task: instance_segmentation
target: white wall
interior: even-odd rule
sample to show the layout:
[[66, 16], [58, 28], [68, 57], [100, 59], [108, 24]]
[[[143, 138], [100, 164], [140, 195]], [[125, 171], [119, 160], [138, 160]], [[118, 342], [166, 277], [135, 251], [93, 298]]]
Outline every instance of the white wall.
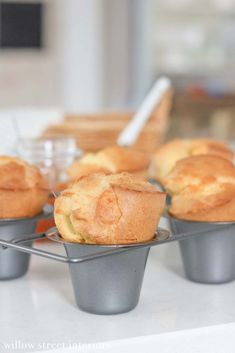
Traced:
[[103, 36], [104, 24], [103, 20], [104, 10], [104, 0], [70, 0], [63, 2], [64, 33], [62, 46], [63, 70], [63, 85], [62, 89], [63, 95], [63, 102], [66, 110], [71, 112], [75, 111], [100, 110], [103, 104], [103, 72], [104, 68], [103, 63], [104, 47]]
[[105, 19], [106, 29], [104, 33], [104, 37], [106, 41], [105, 50], [105, 54], [104, 91], [105, 105], [110, 108], [118, 108], [135, 107], [139, 104], [149, 87], [151, 78], [149, 68], [149, 54], [148, 29], [148, 18], [149, 0], [105, 0]]
[[102, 108], [103, 98], [103, 57], [104, 53], [103, 38], [103, 8], [105, 1], [101, 0], [43, 0], [45, 7], [44, 26], [45, 30], [43, 34], [45, 46], [42, 50], [20, 49], [21, 50], [0, 49], [0, 108], [9, 108], [21, 106], [50, 107], [58, 106], [70, 111], [96, 110]]
[[60, 89], [61, 83], [60, 70], [60, 49], [61, 17], [60, 8], [62, 0], [42, 0], [45, 5], [45, 14], [44, 18], [45, 32], [43, 33], [45, 46], [42, 50], [22, 49], [23, 50], [9, 49], [0, 49], [0, 107], [33, 106], [53, 106], [61, 104], [61, 93]]
[[0, 49], [0, 108], [35, 107], [60, 107], [69, 111], [90, 111], [125, 107], [132, 103], [136, 104], [143, 95], [148, 85], [148, 76], [146, 72], [146, 59], [148, 55], [146, 48], [146, 37], [143, 30], [145, 26], [145, 6], [142, 0], [42, 0], [45, 4], [45, 30], [44, 34], [45, 46], [42, 50], [6, 50]]

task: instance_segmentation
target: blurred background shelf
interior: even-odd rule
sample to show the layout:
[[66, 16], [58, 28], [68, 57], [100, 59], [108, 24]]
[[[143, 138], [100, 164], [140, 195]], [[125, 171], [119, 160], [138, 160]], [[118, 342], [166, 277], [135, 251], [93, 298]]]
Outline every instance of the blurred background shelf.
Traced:
[[[10, 48], [0, 47], [0, 118], [7, 112], [14, 110], [14, 115], [17, 119], [21, 134], [28, 134], [34, 123], [38, 125], [38, 134], [41, 134], [47, 125], [61, 124], [63, 116], [73, 114], [84, 117], [105, 111], [117, 112], [122, 111], [128, 112], [135, 111], [156, 78], [162, 75], [168, 75], [173, 83], [175, 94], [171, 116], [172, 122], [167, 136], [211, 136], [233, 140], [235, 136], [234, 116], [235, 94], [235, 17], [234, 0], [211, 0], [203, 1], [181, 0], [176, 2], [171, 0], [118, 0], [60, 0], [56, 1], [40, 0], [41, 7], [41, 46], [37, 48]], [[40, 110], [60, 110], [57, 121], [47, 114], [47, 120], [40, 117], [36, 112]], [[152, 126], [156, 138], [154, 143], [150, 142], [152, 137], [148, 138], [150, 146], [157, 146], [166, 133], [167, 125], [159, 140], [158, 126]], [[25, 124], [22, 111], [33, 111], [29, 125]], [[5, 141], [4, 132], [0, 132], [0, 138]], [[119, 125], [123, 127], [122, 118], [118, 117]], [[23, 4], [22, 0], [16, 0], [17, 5]], [[113, 120], [112, 113], [108, 119]], [[28, 0], [30, 4], [35, 2]]]

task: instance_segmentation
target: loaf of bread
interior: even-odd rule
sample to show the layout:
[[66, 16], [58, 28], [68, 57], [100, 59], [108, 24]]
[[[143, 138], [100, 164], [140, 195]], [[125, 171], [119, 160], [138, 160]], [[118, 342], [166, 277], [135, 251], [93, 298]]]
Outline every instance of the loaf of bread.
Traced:
[[175, 166], [167, 176], [164, 181], [165, 188], [171, 196], [171, 204], [169, 210], [170, 214], [177, 218], [187, 220], [214, 222], [225, 221], [235, 221], [235, 167], [231, 162], [221, 157], [210, 155], [200, 155], [188, 157], [177, 162]]
[[148, 168], [150, 164], [150, 157], [148, 154], [129, 148], [124, 148], [116, 146], [108, 147], [102, 150], [97, 153], [88, 153], [83, 156], [79, 161], [73, 163], [71, 167], [68, 170], [68, 174], [71, 180], [75, 180], [95, 172], [103, 172], [106, 174], [118, 173], [123, 172], [129, 172], [143, 179], [147, 178], [148, 174]]
[[11, 218], [32, 217], [38, 214], [42, 211], [43, 207], [47, 200], [48, 196], [48, 187], [46, 182], [37, 168], [17, 158], [5, 156], [0, 156], [0, 218]]
[[66, 240], [70, 242], [101, 244], [120, 244], [137, 243], [147, 241], [153, 238], [162, 212], [165, 204], [165, 193], [160, 192], [156, 187], [147, 182], [137, 179], [130, 174], [125, 173], [106, 175], [103, 173], [96, 173], [82, 178], [75, 182], [70, 189], [63, 190], [61, 194], [55, 201], [55, 207], [54, 216], [56, 225], [62, 237]]
[[233, 161], [234, 155], [232, 150], [224, 143], [216, 140], [208, 139], [174, 139], [169, 142], [161, 146], [155, 153], [153, 157], [152, 168], [152, 176], [157, 180], [164, 185], [164, 179], [174, 166], [177, 161], [183, 158], [195, 155], [202, 155], [206, 154], [215, 155], [222, 157], [230, 161]]

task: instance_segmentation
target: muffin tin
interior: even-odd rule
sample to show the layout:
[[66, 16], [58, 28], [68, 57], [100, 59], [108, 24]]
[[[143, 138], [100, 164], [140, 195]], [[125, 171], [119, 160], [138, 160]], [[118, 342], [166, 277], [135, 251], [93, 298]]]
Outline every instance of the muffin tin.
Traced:
[[[27, 254], [34, 254], [69, 264], [75, 297], [79, 308], [85, 311], [96, 314], [116, 314], [126, 312], [132, 310], [138, 303], [146, 264], [150, 247], [169, 241], [170, 237], [169, 231], [159, 228], [152, 240], [145, 242], [126, 245], [106, 245], [78, 244], [66, 242], [60, 237], [56, 228], [52, 228], [45, 233], [33, 234], [30, 236], [25, 236], [13, 241], [0, 240], [0, 245], [20, 251]], [[67, 256], [60, 255], [50, 252], [33, 248], [27, 244], [33, 240], [46, 238], [63, 244], [66, 250]]]
[[[22, 220], [2, 220], [1, 241], [2, 249], [0, 249], [0, 263], [6, 263], [2, 268], [8, 269], [0, 279], [9, 279], [21, 276], [27, 271], [29, 255], [33, 254], [69, 264], [74, 293], [78, 307], [84, 311], [96, 314], [118, 314], [132, 310], [138, 304], [144, 273], [149, 251], [151, 247], [174, 241], [179, 241], [182, 257], [187, 278], [193, 281], [204, 283], [224, 283], [235, 279], [235, 222], [217, 223], [196, 222], [182, 221], [166, 215], [170, 222], [172, 234], [160, 227], [151, 241], [141, 243], [124, 245], [100, 245], [71, 243], [63, 240], [58, 233], [57, 228], [51, 228], [45, 233], [29, 234], [29, 229], [35, 228], [35, 221], [41, 218], [51, 218], [51, 212], [45, 212], [34, 219]], [[45, 238], [60, 243], [65, 247], [66, 255], [61, 255], [32, 247], [33, 240]], [[9, 232], [12, 226], [15, 232]], [[24, 233], [24, 237], [17, 235]], [[24, 260], [17, 260], [22, 256]], [[4, 227], [5, 222], [9, 228]]]
[[235, 279], [235, 222], [205, 222], [185, 221], [177, 219], [173, 217], [169, 217], [170, 224], [173, 234], [179, 234], [191, 232], [191, 235], [196, 234], [197, 236], [183, 239], [179, 241], [180, 248], [186, 277], [190, 280], [196, 282], [211, 284], [217, 284], [229, 282]]
[[[49, 205], [46, 205], [43, 210], [40, 214], [34, 217], [30, 218], [6, 219], [0, 220], [0, 239], [4, 240], [8, 242], [14, 242], [18, 240], [21, 236], [23, 234], [27, 236], [31, 234], [35, 231], [37, 222], [42, 219], [53, 218], [53, 207]], [[0, 280], [5, 280], [21, 277], [27, 272], [29, 264], [30, 259], [30, 255], [17, 251], [17, 252], [13, 250], [0, 248]], [[32, 241], [28, 240], [26, 244], [31, 247]]]

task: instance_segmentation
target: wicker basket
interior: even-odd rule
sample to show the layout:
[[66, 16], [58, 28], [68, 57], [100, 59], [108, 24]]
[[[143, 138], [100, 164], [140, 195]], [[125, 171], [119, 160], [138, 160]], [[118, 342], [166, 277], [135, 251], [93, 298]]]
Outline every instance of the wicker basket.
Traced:
[[[108, 146], [116, 144], [117, 138], [120, 133], [130, 120], [133, 115], [133, 112], [122, 112], [118, 113], [110, 112], [105, 113], [88, 115], [66, 115], [63, 122], [49, 126], [44, 132], [43, 136], [67, 135], [74, 136], [77, 142], [78, 147], [85, 151], [96, 151], [104, 148]], [[134, 145], [137, 149], [151, 153], [156, 149], [159, 144], [163, 141], [169, 124], [169, 115], [172, 99], [172, 91], [169, 89], [163, 97], [159, 105], [155, 109], [150, 119], [149, 119]]]

